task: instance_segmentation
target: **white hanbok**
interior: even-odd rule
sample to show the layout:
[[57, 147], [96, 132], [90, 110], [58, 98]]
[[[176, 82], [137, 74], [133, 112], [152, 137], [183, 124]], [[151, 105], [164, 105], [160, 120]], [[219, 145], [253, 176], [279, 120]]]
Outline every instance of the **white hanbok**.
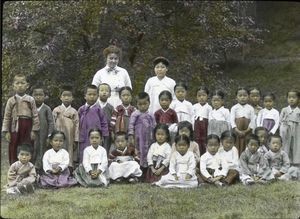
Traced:
[[161, 108], [159, 102], [159, 95], [162, 91], [166, 90], [170, 92], [172, 94], [173, 100], [175, 96], [174, 93], [174, 88], [176, 84], [176, 82], [172, 79], [166, 76], [162, 79], [161, 80], [156, 76], [155, 76], [148, 79], [145, 85], [144, 91], [149, 94], [150, 98], [150, 101], [149, 112], [154, 113]]
[[185, 100], [183, 101], [179, 101], [178, 99], [174, 99], [171, 104], [170, 107], [171, 109], [175, 110], [176, 113], [178, 118], [178, 122], [187, 121], [194, 125], [194, 117], [193, 106], [191, 103], [191, 102]]
[[[198, 186], [198, 182], [197, 178], [195, 174], [196, 163], [193, 152], [189, 151], [186, 152], [186, 154], [182, 155], [178, 152], [177, 151], [171, 155], [171, 158], [169, 168], [169, 173], [166, 175], [162, 176], [162, 177], [159, 181], [154, 184], [156, 185], [165, 188], [194, 188]], [[191, 175], [192, 176], [189, 180], [185, 179], [185, 178], [187, 174]], [[174, 174], [176, 174], [178, 178], [178, 180], [175, 179]]]

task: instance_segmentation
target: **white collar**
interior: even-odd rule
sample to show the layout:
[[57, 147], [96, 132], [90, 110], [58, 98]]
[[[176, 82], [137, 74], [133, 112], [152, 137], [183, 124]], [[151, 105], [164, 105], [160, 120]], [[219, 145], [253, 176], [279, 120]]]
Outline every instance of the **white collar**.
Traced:
[[44, 105], [44, 104], [43, 102], [39, 108], [37, 108], [37, 111], [41, 111], [40, 110]]

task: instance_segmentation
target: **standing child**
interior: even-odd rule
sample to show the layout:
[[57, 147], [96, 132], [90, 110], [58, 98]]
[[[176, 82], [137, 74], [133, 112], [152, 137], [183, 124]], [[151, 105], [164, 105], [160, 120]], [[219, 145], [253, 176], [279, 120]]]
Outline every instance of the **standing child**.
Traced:
[[168, 126], [164, 124], [159, 124], [155, 127], [154, 132], [154, 137], [155, 143], [151, 144], [150, 148], [147, 155], [148, 170], [145, 179], [146, 182], [152, 183], [158, 181], [164, 175], [168, 173], [168, 168], [170, 160], [171, 151], [171, 147], [169, 143], [170, 141], [170, 136], [168, 128]]
[[256, 183], [260, 183], [264, 184], [273, 179], [274, 177], [263, 154], [259, 153], [258, 150], [259, 144], [259, 140], [257, 136], [253, 134], [250, 134], [247, 138], [247, 147], [245, 151], [243, 151], [240, 157], [240, 166], [241, 170], [240, 175], [240, 179], [244, 185], [251, 185]]
[[61, 92], [60, 99], [63, 103], [55, 108], [54, 107], [53, 114], [55, 126], [55, 129], [63, 132], [64, 133], [66, 138], [64, 148], [68, 151], [70, 158], [69, 169], [70, 167], [70, 169], [71, 174], [74, 167], [74, 162], [78, 162], [77, 153], [78, 155], [78, 139], [79, 119], [78, 114], [76, 110], [71, 105], [71, 104], [73, 100], [72, 88], [69, 86], [64, 86]]
[[265, 154], [265, 158], [266, 158], [269, 164], [270, 169], [271, 169], [273, 174], [274, 174], [275, 179], [284, 180], [289, 180], [290, 178], [297, 179], [298, 173], [297, 175], [298, 168], [296, 167], [290, 167], [290, 161], [286, 152], [282, 150], [281, 151], [282, 145], [282, 138], [278, 135], [271, 135], [269, 139], [269, 146], [270, 150]]
[[259, 89], [255, 87], [251, 87], [253, 88], [250, 88], [249, 92], [250, 92], [249, 96], [250, 104], [254, 109], [256, 117], [258, 114], [258, 112], [263, 108], [259, 105], [260, 103], [260, 101], [261, 93]]
[[225, 95], [223, 91], [217, 90], [212, 95], [212, 104], [213, 110], [209, 113], [208, 124], [208, 135], [212, 134], [216, 134], [220, 137], [223, 132], [231, 129], [230, 124], [230, 113], [228, 109], [224, 107], [224, 97]]
[[110, 126], [110, 128], [113, 134], [116, 133], [121, 132], [125, 132], [127, 136], [128, 133], [129, 119], [131, 115], [136, 109], [135, 107], [131, 105], [132, 97], [132, 89], [129, 87], [122, 87], [119, 91], [119, 95], [122, 102], [122, 104], [117, 106], [113, 111]]
[[244, 151], [246, 147], [246, 143], [245, 140], [246, 136], [254, 130], [255, 126], [255, 115], [254, 108], [248, 104], [247, 104], [249, 97], [249, 93], [247, 89], [243, 87], [239, 87], [236, 93], [236, 98], [238, 103], [231, 108], [231, 114], [230, 112], [231, 122], [231, 126], [237, 136], [236, 142], [235, 144], [238, 150], [239, 154], [239, 155]]
[[[99, 92], [99, 97], [98, 102], [100, 106], [103, 111], [107, 121], [108, 126], [109, 125], [111, 121], [112, 114], [114, 110], [114, 108], [111, 104], [107, 102], [108, 99], [111, 95], [111, 89], [109, 85], [105, 83], [101, 83], [98, 88]], [[109, 131], [109, 135], [104, 143], [104, 147], [107, 151], [108, 154], [112, 143], [112, 136], [110, 132]]]
[[109, 168], [109, 175], [111, 179], [117, 181], [115, 182], [119, 182], [125, 179], [129, 181], [127, 182], [133, 183], [138, 182], [138, 177], [142, 176], [142, 172], [138, 163], [133, 159], [137, 156], [135, 156], [135, 148], [128, 145], [127, 138], [127, 134], [124, 132], [118, 132], [115, 136], [115, 145], [116, 149], [115, 149], [109, 154], [109, 158], [111, 162]]
[[42, 169], [42, 158], [47, 149], [47, 140], [48, 136], [50, 136], [54, 129], [54, 122], [51, 108], [47, 105], [44, 103], [45, 97], [45, 93], [44, 89], [40, 86], [35, 86], [32, 90], [32, 95], [35, 100], [39, 117], [40, 125], [40, 129], [34, 143], [35, 153], [35, 166], [38, 173], [40, 173]]
[[[197, 165], [200, 161], [200, 154], [199, 145], [194, 140], [193, 132], [193, 128], [191, 123], [187, 121], [182, 121], [184, 122], [179, 122], [178, 125], [177, 135], [186, 135], [189, 139], [190, 144], [189, 145], [188, 150], [192, 152], [193, 152], [195, 158], [196, 164]], [[175, 153], [176, 149], [176, 145], [177, 144], [173, 143], [172, 148], [172, 153]]]
[[35, 183], [37, 178], [37, 174], [35, 168], [35, 166], [30, 162], [32, 151], [32, 146], [24, 144], [19, 146], [18, 147], [18, 161], [14, 162], [10, 167], [8, 171], [7, 179], [8, 183], [7, 188], [7, 194], [19, 194], [30, 193], [34, 192], [33, 182], [34, 183]]
[[98, 90], [96, 86], [94, 85], [88, 85], [85, 89], [85, 97], [86, 103], [78, 109], [79, 119], [79, 160], [81, 164], [83, 160], [83, 152], [86, 147], [90, 145], [89, 138], [89, 130], [96, 128], [100, 129], [103, 135], [104, 141], [104, 145], [107, 145], [106, 141], [107, 141], [109, 134], [107, 121], [105, 115], [98, 102], [97, 103], [98, 95]]
[[128, 126], [129, 144], [134, 145], [137, 151], [137, 156], [139, 160], [143, 173], [145, 173], [147, 169], [147, 154], [151, 143], [153, 139], [152, 133], [156, 124], [155, 119], [153, 114], [149, 113], [148, 108], [149, 110], [150, 101], [149, 96], [146, 92], [142, 92], [138, 94], [137, 102], [137, 106], [138, 110], [133, 112], [130, 118], [129, 127]]
[[172, 108], [176, 112], [178, 119], [179, 122], [183, 121], [187, 121], [193, 124], [194, 120], [193, 119], [193, 110], [191, 102], [185, 100], [187, 92], [187, 87], [185, 83], [181, 82], [180, 82], [176, 84], [174, 88], [176, 99], [173, 100], [170, 106], [170, 108]]
[[77, 184], [76, 180], [70, 176], [70, 172], [68, 168], [70, 158], [69, 157], [69, 153], [64, 149], [62, 147], [66, 138], [63, 132], [54, 130], [49, 138], [51, 147], [53, 148], [46, 151], [43, 157], [43, 169], [45, 174], [40, 176], [40, 182], [42, 187], [47, 188], [51, 187], [58, 188], [69, 187]]
[[95, 128], [96, 129], [90, 129], [89, 134], [88, 132], [89, 140], [91, 145], [85, 148], [83, 154], [83, 159], [82, 163], [74, 172], [75, 177], [79, 184], [85, 187], [91, 187], [106, 186], [108, 185], [107, 168], [108, 163], [106, 150], [101, 146], [101, 140], [102, 134], [99, 129]]
[[25, 93], [29, 86], [25, 75], [19, 74], [14, 76], [13, 83], [13, 89], [16, 94], [12, 97], [9, 98], [6, 104], [3, 121], [2, 130], [3, 134], [5, 138], [9, 143], [9, 148], [8, 152], [9, 156], [9, 163], [12, 164], [17, 160], [17, 146], [23, 144], [28, 144], [33, 145], [32, 142], [36, 136], [36, 132], [38, 132], [40, 128], [38, 114], [34, 98], [30, 96]]
[[290, 90], [287, 94], [287, 99], [289, 106], [286, 107], [282, 109], [280, 116], [280, 134], [282, 138], [285, 152], [288, 154], [290, 161], [292, 166], [297, 166], [300, 170], [300, 113], [299, 104], [300, 96], [300, 92], [296, 90]]
[[148, 79], [145, 85], [144, 91], [150, 96], [150, 102], [149, 111], [150, 113], [154, 113], [160, 108], [158, 96], [164, 90], [171, 92], [173, 98], [174, 96], [174, 88], [175, 84], [176, 84], [174, 80], [166, 76], [168, 69], [169, 64], [169, 60], [163, 57], [158, 57], [153, 60], [154, 67], [154, 71], [156, 76], [154, 76]]
[[157, 124], [164, 124], [168, 125], [169, 129], [170, 133], [171, 131], [171, 137], [176, 132], [178, 120], [176, 112], [172, 109], [171, 110], [170, 106], [172, 99], [172, 94], [168, 91], [164, 90], [166, 91], [162, 91], [159, 95], [159, 101], [161, 108], [162, 109], [157, 110], [154, 115]]
[[194, 188], [198, 186], [197, 178], [195, 174], [196, 162], [193, 153], [188, 149], [190, 144], [189, 138], [185, 135], [177, 135], [175, 139], [176, 149], [175, 153], [172, 154], [171, 157], [169, 169], [169, 173], [163, 176], [159, 181], [155, 183], [155, 185], [166, 188]]
[[209, 91], [205, 86], [200, 86], [197, 91], [197, 101], [199, 102], [193, 105], [194, 123], [194, 132], [195, 140], [198, 144], [199, 145], [200, 155], [203, 155], [206, 151], [206, 143], [208, 124], [208, 120], [209, 114], [212, 110], [212, 108], [207, 102]]
[[266, 128], [269, 134], [275, 134], [279, 126], [279, 112], [275, 109], [273, 107], [275, 99], [275, 95], [272, 93], [268, 93], [264, 95], [263, 99], [265, 108], [259, 111], [257, 118], [257, 126], [262, 126]]
[[[207, 136], [207, 152], [201, 156], [200, 161], [200, 172], [199, 183], [202, 185], [206, 183], [211, 184], [213, 184], [217, 186], [223, 186], [227, 185], [233, 181], [232, 177], [228, 176], [228, 165], [224, 157], [221, 157], [221, 156], [218, 152], [220, 144], [220, 140], [218, 136], [214, 134], [212, 134]], [[226, 179], [227, 181], [224, 180]]]
[[234, 184], [234, 183], [238, 181], [239, 177], [239, 157], [237, 148], [234, 145], [236, 141], [236, 134], [230, 131], [226, 131], [222, 133], [221, 138], [221, 142], [222, 146], [219, 148], [218, 152], [221, 157], [225, 159], [228, 165], [228, 173], [226, 177], [224, 178], [224, 182], [228, 185]]
[[266, 129], [267, 128], [262, 127], [258, 127], [256, 128], [255, 129], [254, 134], [257, 135], [257, 136], [259, 140], [259, 145], [258, 152], [262, 153], [263, 155], [269, 151], [268, 147], [267, 146], [268, 133]]

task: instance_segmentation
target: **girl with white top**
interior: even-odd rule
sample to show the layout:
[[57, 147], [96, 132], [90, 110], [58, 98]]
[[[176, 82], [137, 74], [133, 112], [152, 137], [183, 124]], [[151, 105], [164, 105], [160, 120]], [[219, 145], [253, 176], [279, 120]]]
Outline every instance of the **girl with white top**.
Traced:
[[172, 100], [174, 97], [174, 88], [175, 84], [176, 84], [174, 80], [166, 76], [168, 69], [169, 64], [169, 60], [164, 57], [158, 57], [153, 60], [154, 67], [154, 71], [156, 76], [154, 76], [148, 79], [145, 85], [144, 91], [149, 94], [150, 98], [150, 101], [149, 112], [154, 114], [156, 111], [160, 109], [159, 96], [160, 93], [165, 90], [169, 91], [172, 95]]
[[266, 128], [269, 134], [275, 134], [279, 126], [279, 112], [275, 109], [273, 108], [275, 97], [276, 96], [272, 93], [268, 93], [264, 95], [263, 100], [264, 106], [265, 108], [259, 111], [257, 118], [257, 126], [262, 126]]
[[96, 73], [93, 78], [92, 83], [92, 84], [97, 86], [98, 88], [100, 84], [105, 83], [109, 84], [109, 85], [111, 89], [111, 95], [108, 99], [107, 102], [111, 104], [114, 108], [121, 104], [121, 101], [119, 97], [119, 93], [118, 93], [120, 88], [126, 86], [132, 87], [131, 81], [128, 73], [127, 70], [118, 66], [119, 60], [121, 56], [121, 49], [116, 46], [112, 45], [110, 45], [110, 46], [104, 49], [103, 54], [106, 59], [106, 66], [98, 71]]
[[212, 104], [213, 110], [209, 113], [208, 124], [208, 135], [212, 134], [216, 134], [220, 137], [223, 132], [231, 129], [230, 122], [230, 113], [228, 109], [224, 107], [224, 96], [225, 96], [224, 92], [220, 90], [216, 90], [212, 95]]

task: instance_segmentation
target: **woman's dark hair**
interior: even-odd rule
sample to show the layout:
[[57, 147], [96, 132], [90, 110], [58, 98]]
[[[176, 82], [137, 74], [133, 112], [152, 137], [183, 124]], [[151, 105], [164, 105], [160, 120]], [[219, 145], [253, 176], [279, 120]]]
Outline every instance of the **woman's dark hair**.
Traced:
[[245, 87], [238, 87], [238, 89], [236, 91], [236, 95], [237, 95], [239, 91], [243, 90], [247, 92], [248, 96], [250, 94], [249, 90]]
[[93, 132], [98, 132], [102, 138], [102, 131], [98, 128], [93, 128], [89, 130], [88, 135], [90, 138], [90, 134]]
[[185, 128], [189, 129], [190, 133], [190, 141], [193, 141], [194, 137], [193, 135], [194, 131], [193, 133], [193, 127], [191, 123], [187, 121], [182, 121], [178, 123], [177, 130], [177, 135], [179, 135], [179, 130], [183, 129], [181, 128]]
[[231, 131], [227, 130], [228, 131], [224, 131], [221, 135], [220, 141], [221, 140], [222, 141], [226, 138], [233, 138], [234, 142], [235, 142], [237, 137], [235, 133]]
[[157, 141], [156, 136], [156, 134], [157, 130], [161, 129], [165, 131], [167, 137], [166, 142], [170, 142], [170, 135], [168, 127], [166, 124], [157, 124], [155, 128], [154, 129], [153, 134], [154, 132], [154, 140]]
[[275, 97], [274, 93], [270, 92], [268, 92], [263, 95], [263, 99], [268, 96], [272, 98], [273, 101], [275, 101]]
[[211, 97], [216, 96], [218, 96], [223, 100], [225, 96], [225, 93], [223, 91], [219, 90], [215, 90], [211, 95]]
[[201, 90], [205, 91], [206, 94], [209, 95], [209, 91], [207, 87], [205, 86], [202, 86], [198, 87], [198, 88], [196, 92], [197, 94], [199, 91], [203, 91]]
[[54, 130], [49, 137], [50, 142], [54, 137], [54, 136], [58, 134], [62, 134], [64, 138], [65, 139], [66, 139], [65, 134], [64, 132], [58, 130]]
[[176, 85], [174, 87], [174, 91], [175, 91], [177, 87], [183, 87], [187, 92], [188, 87], [187, 86], [184, 82], [180, 82], [176, 83]]
[[172, 97], [172, 95], [169, 91], [165, 90], [163, 91], [159, 94], [159, 98], [160, 100], [161, 96], [166, 95], [170, 100], [174, 99]]
[[175, 144], [176, 144], [181, 141], [185, 141], [189, 147], [190, 145], [190, 140], [188, 136], [184, 135], [177, 135], [175, 138]]

